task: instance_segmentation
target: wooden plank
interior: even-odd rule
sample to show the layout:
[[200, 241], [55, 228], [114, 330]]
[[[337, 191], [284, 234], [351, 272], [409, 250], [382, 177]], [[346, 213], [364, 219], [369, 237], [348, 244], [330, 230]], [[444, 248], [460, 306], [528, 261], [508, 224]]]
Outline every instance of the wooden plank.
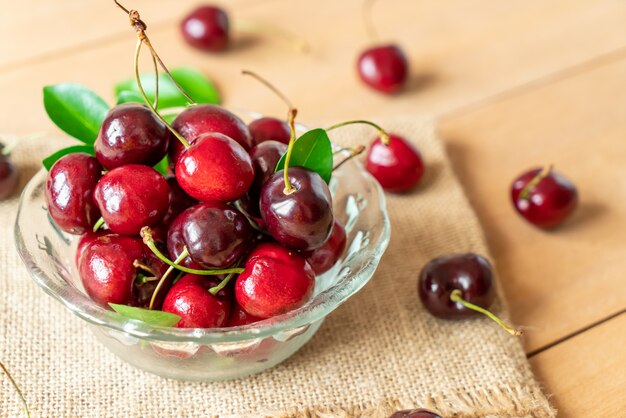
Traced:
[[623, 393], [626, 386], [626, 349], [624, 351], [626, 330], [626, 313], [590, 330], [545, 351], [531, 358], [531, 365], [539, 381], [543, 383], [554, 396], [551, 400], [559, 411], [559, 417], [565, 418], [602, 417], [624, 417], [626, 412], [626, 398]]
[[[626, 58], [587, 72], [444, 121], [441, 126], [441, 133], [447, 145], [456, 170], [485, 228], [490, 248], [496, 261], [501, 283], [509, 301], [514, 321], [528, 327], [525, 343], [527, 351], [533, 351], [626, 308], [626, 291], [623, 274], [626, 269], [626, 170], [626, 107]], [[518, 216], [510, 202], [509, 187], [515, 176], [530, 168], [551, 163], [577, 185], [580, 196], [580, 206], [572, 218], [559, 229], [547, 232], [535, 228]]]
[[[279, 0], [237, 8], [239, 19], [255, 20], [294, 30], [312, 42], [313, 52], [308, 55], [294, 53], [283, 43], [266, 36], [242, 37], [238, 48], [223, 54], [209, 55], [191, 50], [182, 42], [176, 26], [177, 19], [159, 24], [163, 7], [141, 7], [150, 27], [149, 32], [162, 55], [171, 66], [185, 64], [198, 66], [214, 77], [224, 89], [227, 105], [257, 110], [271, 114], [284, 114], [284, 107], [262, 87], [239, 76], [240, 69], [254, 69], [277, 83], [300, 108], [301, 121], [337, 120], [359, 117], [376, 118], [408, 112], [445, 113], [489, 98], [502, 92], [607, 54], [613, 54], [626, 44], [626, 30], [622, 18], [626, 13], [626, 1], [561, 0], [549, 2], [538, 0], [519, 2], [495, 0], [480, 0], [469, 5], [461, 0], [416, 3], [410, 0], [395, 0], [393, 4], [375, 3], [374, 13], [379, 31], [387, 38], [395, 38], [404, 45], [413, 67], [413, 79], [408, 91], [395, 97], [382, 96], [361, 86], [355, 74], [354, 63], [359, 50], [368, 43], [360, 16], [362, 0], [331, 1], [321, 7], [315, 2]], [[0, 120], [4, 130], [18, 133], [50, 128], [50, 124], [41, 108], [40, 86], [63, 80], [73, 80], [84, 83], [109, 96], [113, 82], [131, 73], [131, 60], [134, 37], [116, 10], [112, 8], [88, 19], [81, 13], [62, 24], [73, 27], [71, 37], [101, 28], [93, 37], [101, 36], [105, 28], [114, 27], [117, 35], [108, 42], [97, 42], [88, 49], [75, 50], [0, 72], [0, 90], [7, 99], [0, 104]], [[40, 39], [24, 43], [11, 35], [17, 46], [7, 52], [18, 56], [35, 44], [65, 44], [69, 33], [60, 30], [50, 31], [41, 23], [30, 28]], [[19, 115], [10, 114], [16, 108], [32, 110]], [[9, 30], [0, 26], [0, 39], [5, 38]]]

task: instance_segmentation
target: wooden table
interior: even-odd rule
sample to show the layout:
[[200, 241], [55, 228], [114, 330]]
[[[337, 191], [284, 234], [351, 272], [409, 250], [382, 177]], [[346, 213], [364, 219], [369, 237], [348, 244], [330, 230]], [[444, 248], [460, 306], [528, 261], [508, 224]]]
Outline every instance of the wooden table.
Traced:
[[[439, 1], [391, 0], [377, 2], [373, 8], [378, 32], [401, 43], [410, 57], [413, 75], [408, 91], [396, 97], [383, 97], [362, 87], [354, 75], [354, 56], [368, 43], [360, 14], [362, 0], [314, 2], [286, 0], [231, 0], [228, 4], [233, 18], [258, 21], [290, 30], [309, 40], [314, 50], [308, 55], [293, 52], [285, 42], [267, 36], [239, 34], [231, 52], [210, 56], [192, 50], [183, 43], [176, 24], [195, 1], [127, 0], [127, 6], [141, 10], [152, 40], [169, 65], [194, 65], [204, 70], [222, 87], [226, 105], [282, 115], [284, 106], [259, 85], [238, 75], [242, 68], [252, 69], [276, 82], [298, 106], [303, 120], [375, 119], [395, 114], [428, 113], [439, 118], [439, 128], [457, 172], [483, 224], [515, 322], [527, 327], [525, 346], [535, 372], [563, 417], [617, 417], [626, 410], [624, 391], [626, 387], [626, 267], [626, 2], [620, 0]], [[21, 134], [54, 129], [43, 111], [41, 86], [68, 80], [83, 83], [110, 99], [112, 83], [130, 76], [135, 38], [125, 17], [108, 1], [67, 0], [60, 2], [25, 0], [4, 5], [0, 18], [0, 131]], [[508, 188], [512, 178], [529, 167], [552, 163], [578, 185], [582, 203], [572, 220], [554, 232], [542, 232], [518, 218], [509, 201]]]

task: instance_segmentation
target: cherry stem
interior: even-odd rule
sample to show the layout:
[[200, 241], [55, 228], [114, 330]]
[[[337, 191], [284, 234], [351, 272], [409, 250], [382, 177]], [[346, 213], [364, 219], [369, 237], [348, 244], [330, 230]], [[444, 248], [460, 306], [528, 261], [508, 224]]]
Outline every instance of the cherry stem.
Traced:
[[519, 198], [523, 200], [529, 200], [531, 191], [539, 182], [545, 178], [551, 173], [553, 169], [553, 165], [551, 164], [544, 167], [522, 190], [519, 195]]
[[347, 157], [343, 160], [333, 167], [332, 171], [336, 170], [348, 161], [364, 152], [366, 146], [360, 145], [354, 148], [349, 148], [343, 149], [350, 153], [348, 157]]
[[210, 293], [215, 296], [218, 293], [227, 285], [234, 275], [234, 273], [229, 273], [218, 285], [211, 288], [209, 290]]
[[153, 105], [154, 109], [158, 109], [159, 99], [159, 73], [156, 59], [154, 55], [152, 55], [152, 59], [153, 63], [155, 78], [155, 97]]
[[349, 125], [356, 124], [363, 124], [371, 126], [377, 130], [383, 144], [388, 146], [390, 141], [389, 135], [383, 128], [376, 124], [370, 121], [364, 120], [351, 120], [353, 121], [348, 121], [335, 124], [325, 130], [328, 131]]
[[94, 233], [96, 232], [104, 225], [105, 221], [103, 217], [100, 217], [94, 225], [93, 227], [93, 231]]
[[370, 41], [374, 43], [378, 41], [379, 37], [372, 19], [372, 7], [375, 0], [365, 0], [363, 4], [363, 10], [362, 8], [363, 15], [363, 19], [368, 37]]
[[238, 20], [235, 24], [237, 30], [242, 32], [265, 33], [275, 36], [289, 42], [296, 51], [302, 53], [309, 53], [311, 49], [309, 44], [306, 40], [287, 30], [264, 24], [245, 20]]
[[148, 266], [136, 260], [133, 261], [133, 266], [149, 273], [153, 275], [153, 276], [157, 276], [157, 272], [155, 272], [155, 270]]
[[[203, 275], [215, 275], [233, 273], [240, 273], [245, 270], [242, 268], [210, 269], [205, 270], [193, 269], [179, 265], [166, 257], [157, 247], [152, 236], [152, 230], [148, 227], [142, 227], [140, 234], [144, 243], [161, 261], [176, 269], [190, 274]], [[181, 256], [184, 254], [183, 259], [190, 255], [186, 247], [184, 247]]]
[[[157, 296], [160, 290], [164, 284], [166, 280], [175, 268], [175, 267], [170, 265], [159, 281], [153, 292], [149, 305], [149, 310], [153, 309]], [[183, 251], [177, 258], [173, 263], [178, 265], [180, 263], [188, 256], [188, 252], [185, 247]]]
[[462, 292], [458, 289], [451, 291], [450, 298], [453, 302], [459, 303], [465, 307], [472, 310], [476, 311], [485, 315], [494, 321], [498, 324], [509, 333], [514, 336], [518, 336], [522, 335], [522, 331], [514, 329], [508, 325], [498, 317], [489, 311], [481, 307], [471, 303], [467, 301], [462, 298]]
[[30, 413], [28, 405], [26, 400], [19, 386], [11, 374], [2, 362], [0, 360], [0, 367], [7, 376], [14, 387], [19, 396], [20, 397], [25, 409], [26, 416], [30, 418]]

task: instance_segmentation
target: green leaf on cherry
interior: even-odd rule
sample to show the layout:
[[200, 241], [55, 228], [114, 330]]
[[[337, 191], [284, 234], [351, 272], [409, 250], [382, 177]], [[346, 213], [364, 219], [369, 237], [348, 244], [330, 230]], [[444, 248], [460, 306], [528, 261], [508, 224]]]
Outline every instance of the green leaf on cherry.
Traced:
[[[198, 103], [219, 104], [221, 100], [219, 92], [215, 84], [199, 71], [193, 68], [187, 67], [181, 67], [170, 70], [170, 73], [179, 85], [184, 89], [186, 93]], [[159, 102], [158, 109], [185, 106], [188, 104], [188, 99], [179, 91], [175, 85], [166, 74], [161, 73], [159, 76]], [[115, 85], [115, 93], [119, 104], [120, 100], [144, 102], [143, 99], [138, 100], [136, 96], [131, 96], [131, 92], [141, 97], [135, 78], [131, 78]], [[153, 101], [155, 96], [155, 75], [151, 71], [140, 76], [142, 86], [149, 100]]]
[[141, 308], [118, 304], [109, 303], [109, 305], [114, 311], [127, 318], [138, 320], [154, 326], [170, 327], [175, 325], [180, 321], [181, 317], [175, 314], [167, 312], [155, 310], [149, 310]]
[[91, 145], [77, 145], [64, 148], [56, 152], [45, 158], [42, 162], [43, 166], [49, 171], [56, 161], [57, 161], [64, 156], [73, 153], [87, 153], [91, 155], [95, 155], [94, 147]]
[[153, 167], [154, 169], [165, 177], [167, 177], [168, 173], [169, 161], [168, 155], [166, 155], [162, 160]]
[[[290, 166], [300, 166], [316, 172], [328, 183], [332, 175], [333, 163], [333, 156], [331, 143], [327, 133], [324, 129], [319, 128], [308, 131], [298, 138], [297, 138], [293, 146], [292, 154], [290, 160]], [[286, 155], [283, 155], [277, 164], [275, 172], [283, 169]]]
[[107, 103], [93, 91], [81, 85], [72, 83], [61, 83], [44, 87], [43, 92], [44, 107], [51, 120], [63, 131], [86, 144], [94, 144], [101, 125], [109, 109]]

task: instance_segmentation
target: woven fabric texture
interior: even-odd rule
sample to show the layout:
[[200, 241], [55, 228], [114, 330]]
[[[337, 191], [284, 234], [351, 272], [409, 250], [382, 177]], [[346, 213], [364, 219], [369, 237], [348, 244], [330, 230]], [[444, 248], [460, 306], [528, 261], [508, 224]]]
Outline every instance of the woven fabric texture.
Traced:
[[[418, 118], [400, 118], [383, 123], [389, 130], [411, 139], [420, 150], [428, 168], [420, 187], [405, 195], [388, 195], [388, 207], [392, 225], [392, 240], [372, 281], [361, 291], [330, 315], [310, 342], [289, 360], [262, 374], [231, 382], [195, 383], [168, 380], [132, 368], [107, 351], [86, 328], [85, 324], [37, 287], [30, 278], [14, 247], [13, 228], [19, 196], [0, 203], [0, 358], [20, 384], [35, 417], [369, 417], [386, 417], [397, 409], [424, 407], [438, 411], [443, 417], [554, 417], [554, 413], [532, 374], [518, 338], [512, 337], [485, 317], [455, 322], [436, 319], [426, 312], [417, 298], [416, 281], [421, 267], [433, 257], [451, 253], [471, 251], [489, 256], [479, 223], [446, 158], [444, 147], [435, 135], [432, 121]], [[48, 138], [21, 142], [12, 155], [22, 172], [22, 186], [39, 168], [40, 158], [62, 145], [65, 140]], [[19, 417], [23, 414], [18, 396], [5, 376], [0, 375], [0, 417]], [[368, 143], [374, 134], [366, 128], [352, 127], [331, 133], [338, 144]], [[493, 309], [507, 318], [502, 298]]]

